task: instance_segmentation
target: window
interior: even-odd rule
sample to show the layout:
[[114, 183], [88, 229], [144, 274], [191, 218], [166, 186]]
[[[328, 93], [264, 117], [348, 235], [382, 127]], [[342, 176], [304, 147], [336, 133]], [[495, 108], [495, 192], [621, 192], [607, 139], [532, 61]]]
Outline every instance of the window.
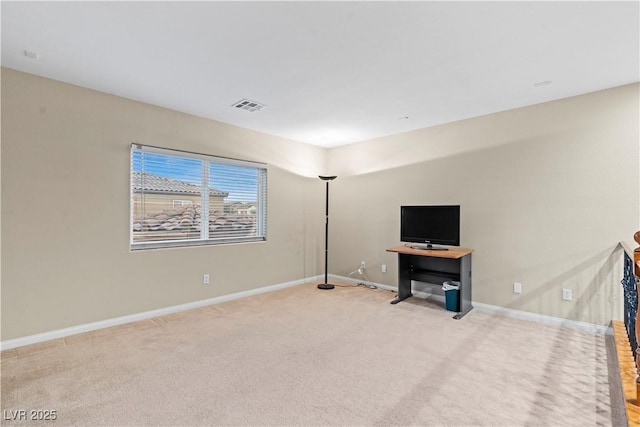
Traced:
[[266, 165], [251, 162], [177, 151], [133, 144], [131, 150], [131, 177], [130, 186], [131, 202], [130, 225], [130, 242], [132, 250], [167, 247], [259, 241], [266, 240], [266, 198], [267, 174]]
[[190, 206], [194, 203], [190, 200], [173, 200], [172, 203], [172, 207], [175, 208], [185, 206]]

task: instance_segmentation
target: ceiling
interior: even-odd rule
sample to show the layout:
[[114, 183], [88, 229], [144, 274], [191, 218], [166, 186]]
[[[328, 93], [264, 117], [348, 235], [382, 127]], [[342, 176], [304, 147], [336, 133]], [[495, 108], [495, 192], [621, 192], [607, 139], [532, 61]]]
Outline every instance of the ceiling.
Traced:
[[[12, 2], [2, 1], [2, 66], [318, 146], [333, 147], [640, 81], [640, 2], [620, 2], [452, 2]], [[267, 105], [254, 113], [231, 106], [244, 98]]]

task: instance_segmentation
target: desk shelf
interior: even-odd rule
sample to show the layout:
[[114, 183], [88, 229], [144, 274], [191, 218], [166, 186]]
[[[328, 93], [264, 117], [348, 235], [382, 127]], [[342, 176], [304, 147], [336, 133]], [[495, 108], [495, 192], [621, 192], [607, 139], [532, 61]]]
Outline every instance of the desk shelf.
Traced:
[[444, 272], [426, 269], [412, 268], [411, 273], [411, 280], [441, 285], [442, 284], [447, 281], [460, 281], [460, 275], [448, 272]]

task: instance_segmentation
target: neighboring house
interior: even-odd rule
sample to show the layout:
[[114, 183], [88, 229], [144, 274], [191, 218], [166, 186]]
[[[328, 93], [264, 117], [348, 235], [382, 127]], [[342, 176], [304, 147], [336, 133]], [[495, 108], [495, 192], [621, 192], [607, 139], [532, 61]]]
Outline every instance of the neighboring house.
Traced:
[[[201, 201], [200, 186], [171, 178], [158, 176], [146, 173], [132, 172], [133, 199], [133, 223], [134, 241], [185, 239], [196, 238], [201, 227]], [[256, 215], [255, 203], [252, 211], [248, 208], [241, 213], [236, 211], [231, 214], [225, 214], [224, 200], [230, 193], [211, 188], [209, 195], [209, 231], [211, 237], [223, 237], [230, 234], [236, 235], [248, 235], [255, 231]]]
[[[132, 186], [134, 190], [133, 205], [133, 210], [134, 216], [154, 214], [173, 209], [197, 205], [201, 205], [201, 199], [200, 186], [171, 178], [159, 176], [147, 173], [137, 172], [132, 172]], [[229, 193], [212, 188], [211, 187], [209, 195], [209, 208], [211, 213], [217, 210], [222, 212], [224, 207], [224, 198], [228, 197]]]
[[255, 203], [245, 203], [237, 202], [232, 205], [232, 211], [238, 214], [239, 215], [255, 215], [257, 211], [257, 208]]

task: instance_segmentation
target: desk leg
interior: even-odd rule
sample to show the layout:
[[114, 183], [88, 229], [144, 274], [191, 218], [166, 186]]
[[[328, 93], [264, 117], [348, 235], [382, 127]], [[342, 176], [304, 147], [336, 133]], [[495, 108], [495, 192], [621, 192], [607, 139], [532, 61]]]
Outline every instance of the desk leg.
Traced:
[[468, 306], [465, 310], [460, 312], [453, 316], [453, 320], [454, 319], [458, 320], [465, 316], [468, 312], [472, 310], [473, 308], [472, 306]]
[[412, 294], [409, 294], [409, 295], [402, 298], [398, 296], [398, 297], [391, 301], [390, 304], [396, 304], [402, 301], [407, 298], [412, 296]]
[[459, 296], [460, 312], [456, 314], [453, 318], [458, 320], [465, 316], [470, 311], [473, 309], [472, 302], [472, 291], [471, 254], [469, 254], [460, 259], [460, 268], [461, 286], [459, 292]]
[[395, 304], [408, 298], [412, 296], [411, 289], [411, 256], [406, 254], [398, 254], [398, 297], [389, 303]]

